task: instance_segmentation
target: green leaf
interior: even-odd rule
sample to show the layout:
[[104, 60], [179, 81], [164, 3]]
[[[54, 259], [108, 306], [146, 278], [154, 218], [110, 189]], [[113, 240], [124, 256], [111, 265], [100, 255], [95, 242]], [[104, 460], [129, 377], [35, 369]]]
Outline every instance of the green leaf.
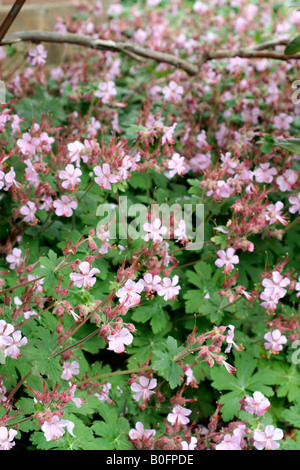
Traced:
[[41, 122], [43, 116], [49, 115], [52, 122], [51, 123], [54, 127], [58, 126], [65, 121], [66, 115], [63, 104], [63, 99], [55, 96], [52, 96], [48, 93], [46, 88], [40, 87], [35, 94], [33, 98], [25, 97], [18, 102], [15, 107], [21, 117], [25, 120], [24, 125], [27, 129], [31, 127], [33, 118], [37, 122]]
[[221, 249], [225, 249], [227, 245], [227, 239], [226, 234], [219, 234], [212, 237], [211, 240], [215, 245], [220, 246]]
[[276, 392], [278, 397], [286, 397], [290, 402], [294, 402], [300, 395], [300, 373], [296, 365], [292, 364], [288, 369], [285, 365], [276, 363], [272, 368], [275, 379], [278, 386]]
[[130, 125], [125, 131], [125, 138], [128, 140], [133, 140], [137, 138], [138, 136], [138, 132], [141, 131], [147, 131], [149, 130], [145, 127], [141, 125], [137, 125], [133, 124], [134, 125]]
[[282, 441], [280, 446], [281, 450], [300, 450], [300, 433], [298, 432], [296, 436], [295, 440], [293, 439], [288, 436], [285, 437], [284, 441]]
[[115, 409], [110, 405], [103, 403], [99, 403], [99, 413], [104, 421], [97, 421], [93, 424], [92, 429], [97, 436], [101, 436], [101, 438], [97, 439], [98, 450], [129, 450], [134, 448], [128, 439], [129, 425], [128, 421], [123, 417], [119, 417]]
[[291, 425], [295, 427], [300, 429], [300, 398], [298, 398], [294, 405], [287, 409], [282, 412], [282, 418], [288, 422]]
[[275, 145], [288, 151], [295, 154], [300, 155], [300, 139], [294, 139], [290, 138], [292, 139], [288, 139], [277, 141], [275, 141]]
[[246, 394], [250, 394], [258, 390], [266, 396], [270, 396], [274, 395], [273, 388], [269, 385], [273, 385], [277, 382], [274, 373], [270, 367], [264, 365], [258, 366], [258, 361], [245, 352], [239, 356], [235, 355], [236, 358], [234, 364], [237, 370], [235, 375], [229, 374], [225, 368], [216, 366], [211, 370], [212, 386], [222, 392], [219, 402], [223, 405], [221, 411], [224, 421], [231, 421], [234, 417], [238, 416], [241, 406], [239, 402]]
[[285, 51], [284, 51], [286, 55], [290, 55], [297, 54], [299, 51], [300, 53], [300, 35], [295, 38], [286, 46]]
[[50, 250], [47, 256], [43, 256], [39, 258], [40, 266], [34, 269], [33, 274], [39, 277], [44, 277], [45, 279], [43, 285], [43, 287], [46, 291], [48, 295], [53, 295], [55, 291], [54, 288], [55, 284], [57, 283], [58, 275], [55, 270], [59, 264], [63, 259], [63, 257], [58, 258], [56, 253], [52, 250]]
[[167, 351], [155, 350], [154, 353], [159, 359], [156, 360], [153, 365], [153, 369], [155, 370], [163, 377], [168, 381], [171, 388], [173, 389], [182, 383], [181, 382], [180, 377], [183, 376], [183, 370], [174, 360], [178, 355], [184, 348], [177, 345], [177, 340], [170, 336], [168, 336], [166, 343]]
[[184, 296], [183, 296], [186, 301], [185, 306], [186, 313], [190, 313], [191, 314], [195, 313], [199, 315], [207, 316], [211, 322], [218, 325], [221, 321], [225, 312], [221, 308], [221, 296], [217, 293], [210, 294], [210, 298], [204, 298], [204, 292], [199, 290], [188, 290]]
[[156, 334], [163, 330], [166, 326], [168, 318], [168, 316], [158, 301], [148, 301], [142, 306], [136, 308], [132, 316], [132, 320], [136, 322], [145, 323], [150, 320], [150, 323], [153, 333]]
[[51, 354], [57, 345], [56, 341], [57, 335], [56, 333], [52, 336], [49, 331], [42, 327], [37, 327], [35, 334], [36, 339], [32, 339], [22, 350], [23, 357], [28, 360], [31, 365], [31, 370], [34, 375], [42, 374], [48, 376], [49, 379], [55, 381], [60, 378], [62, 370], [60, 363], [59, 358], [51, 357]]

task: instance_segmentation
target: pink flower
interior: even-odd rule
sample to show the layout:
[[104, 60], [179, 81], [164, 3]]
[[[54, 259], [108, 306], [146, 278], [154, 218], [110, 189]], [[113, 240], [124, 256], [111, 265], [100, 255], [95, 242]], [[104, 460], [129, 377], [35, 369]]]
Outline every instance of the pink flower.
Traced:
[[22, 135], [22, 139], [18, 139], [17, 141], [17, 145], [20, 149], [22, 154], [25, 155], [34, 156], [36, 153], [36, 149], [38, 146], [40, 142], [38, 138], [34, 138], [27, 132]]
[[260, 304], [260, 305], [265, 308], [266, 308], [267, 311], [272, 312], [276, 310], [278, 302], [279, 299], [275, 298], [272, 298], [264, 292], [262, 292], [260, 296], [260, 299], [264, 301]]
[[57, 216], [70, 217], [73, 215], [73, 210], [77, 209], [78, 204], [76, 200], [71, 200], [68, 196], [64, 195], [59, 199], [54, 201], [53, 204], [54, 209], [55, 207], [55, 212]]
[[5, 183], [5, 174], [4, 172], [0, 170], [0, 190], [4, 187]]
[[193, 172], [197, 173], [201, 171], [205, 170], [210, 166], [211, 162], [211, 154], [212, 153], [209, 152], [205, 153], [197, 153], [194, 157], [189, 160], [189, 165], [190, 163]]
[[73, 142], [68, 144], [67, 149], [68, 147], [68, 156], [71, 160], [71, 162], [75, 162], [77, 167], [81, 166], [80, 165], [80, 161], [81, 157], [84, 162], [87, 161], [87, 157], [83, 155], [82, 156], [82, 152], [86, 150], [85, 146], [80, 142], [79, 141], [75, 141]]
[[279, 222], [286, 226], [288, 223], [281, 214], [284, 207], [283, 202], [279, 201], [274, 204], [271, 204], [266, 207], [265, 218], [269, 223], [269, 224], [273, 224]]
[[162, 145], [168, 144], [171, 145], [176, 142], [175, 141], [173, 138], [173, 135], [177, 126], [177, 123], [174, 123], [172, 126], [168, 127], [163, 127], [163, 132], [164, 132], [162, 136]]
[[74, 286], [79, 288], [83, 287], [83, 288], [87, 289], [95, 284], [97, 278], [93, 277], [96, 273], [100, 273], [100, 270], [96, 268], [90, 269], [90, 265], [88, 262], [84, 261], [85, 262], [80, 263], [78, 267], [79, 267], [80, 273], [72, 273], [70, 274], [70, 278], [74, 284]]
[[25, 311], [24, 312], [24, 317], [26, 320], [33, 316], [34, 316], [38, 315], [36, 311], [32, 310], [27, 310]]
[[82, 175], [82, 171], [78, 168], [74, 168], [73, 164], [68, 164], [65, 169], [65, 170], [60, 171], [58, 176], [62, 181], [63, 179], [62, 186], [63, 188], [73, 190], [78, 184], [81, 181], [80, 176]]
[[65, 434], [65, 429], [63, 428], [66, 428], [69, 433], [74, 437], [75, 437], [73, 433], [74, 423], [70, 421], [66, 420], [60, 420], [58, 416], [54, 414], [49, 421], [45, 421], [41, 428], [44, 433], [47, 442], [48, 441], [55, 441], [57, 440]]
[[28, 341], [26, 337], [22, 337], [22, 335], [20, 331], [15, 331], [12, 335], [12, 341], [10, 345], [5, 350], [5, 357], [9, 356], [13, 358], [13, 359], [17, 359], [20, 357], [21, 353], [19, 348], [27, 344]]
[[[44, 290], [42, 286], [44, 283], [45, 279], [43, 278], [44, 279], [40, 279], [33, 283], [32, 286], [35, 288], [35, 292], [39, 292], [40, 293], [44, 291]], [[29, 274], [28, 277], [28, 281], [33, 281], [39, 277], [32, 274]]]
[[107, 226], [102, 226], [104, 225], [97, 227], [97, 230], [96, 235], [98, 239], [99, 239], [101, 243], [105, 243], [105, 244], [109, 242], [109, 238], [110, 234], [108, 228], [107, 230]]
[[180, 241], [184, 242], [188, 240], [186, 233], [186, 224], [184, 220], [182, 218], [178, 223], [178, 225], [176, 229], [174, 231], [174, 236], [176, 239], [176, 241]]
[[257, 391], [253, 393], [253, 398], [249, 396], [246, 396], [245, 399], [246, 404], [245, 409], [248, 413], [257, 415], [258, 416], [263, 416], [266, 412], [269, 406], [270, 406], [270, 402], [261, 392]]
[[291, 169], [285, 171], [282, 175], [277, 177], [276, 182], [278, 184], [280, 191], [284, 192], [289, 191], [291, 191], [298, 179], [298, 175], [296, 171], [295, 171]]
[[215, 198], [227, 198], [234, 194], [235, 189], [234, 188], [233, 183], [233, 179], [229, 177], [226, 181], [220, 180], [217, 181], [217, 186], [214, 191], [212, 190], [207, 193], [207, 195], [215, 195]]
[[45, 210], [46, 212], [50, 211], [53, 207], [53, 201], [51, 197], [52, 196], [47, 196], [47, 194], [44, 194], [41, 198], [42, 203], [40, 207], [40, 210]]
[[88, 136], [89, 138], [96, 137], [98, 133], [99, 129], [101, 129], [101, 123], [93, 117], [91, 117], [91, 119], [90, 124], [89, 124], [87, 129], [88, 131]]
[[9, 268], [12, 269], [14, 269], [22, 264], [23, 260], [22, 255], [22, 250], [17, 248], [15, 248], [11, 251], [13, 252], [6, 257], [6, 261], [10, 264]]
[[113, 81], [109, 81], [107, 82], [108, 83], [104, 82], [99, 83], [97, 92], [96, 90], [94, 94], [97, 98], [103, 99], [102, 100], [102, 102], [106, 104], [117, 94], [117, 89], [116, 91], [115, 85]]
[[224, 154], [221, 154], [221, 158], [220, 158], [222, 162], [221, 167], [227, 174], [234, 175], [236, 167], [237, 167], [239, 162], [235, 159], [232, 158], [231, 152], [226, 152], [224, 156]]
[[7, 400], [6, 394], [7, 392], [6, 388], [3, 383], [3, 381], [4, 380], [0, 379], [0, 404], [4, 404]]
[[111, 4], [107, 10], [107, 14], [110, 16], [113, 16], [122, 14], [123, 10], [123, 6], [117, 3], [115, 4]]
[[257, 450], [274, 450], [279, 449], [280, 445], [277, 441], [283, 439], [283, 432], [280, 428], [276, 428], [272, 425], [267, 425], [264, 431], [255, 430], [254, 435], [254, 442], [253, 444]]
[[268, 279], [268, 278], [263, 279], [262, 284], [265, 288], [264, 292], [267, 297], [270, 297], [277, 300], [285, 296], [285, 295], [287, 291], [285, 288], [286, 287], [290, 284], [290, 280], [289, 279], [285, 277], [285, 278], [277, 271], [273, 271], [272, 274], [272, 279]]
[[153, 241], [153, 243], [159, 243], [163, 241], [163, 239], [162, 235], [165, 235], [167, 232], [167, 227], [163, 226], [161, 220], [157, 218], [151, 223], [147, 223], [143, 224], [143, 230], [148, 233], [144, 236], [144, 240], [148, 242], [151, 238]]
[[15, 176], [16, 178], [16, 174], [13, 167], [11, 167], [8, 173], [6, 173], [4, 178], [6, 186], [4, 187], [4, 191], [8, 191], [12, 186], [20, 187], [20, 184], [16, 181]]
[[184, 371], [184, 373], [186, 377], [186, 385], [195, 385], [196, 387], [196, 380], [193, 374], [193, 371], [191, 367], [189, 366], [185, 366]]
[[5, 320], [0, 320], [0, 351], [4, 349], [12, 344], [13, 340], [10, 335], [14, 332], [14, 326], [10, 324], [5, 322]]
[[216, 446], [216, 450], [242, 450], [241, 445], [241, 440], [239, 436], [238, 436], [227, 434], [226, 433], [222, 441]]
[[43, 45], [39, 44], [36, 48], [37, 49], [30, 49], [28, 53], [28, 57], [27, 60], [30, 65], [33, 66], [37, 65], [38, 66], [42, 66], [46, 64], [47, 54], [48, 54]]
[[296, 295], [296, 297], [300, 297], [300, 291], [299, 293], [300, 289], [300, 277], [299, 275], [298, 281], [295, 285], [295, 290], [296, 290], [298, 291]]
[[67, 380], [71, 380], [73, 377], [73, 375], [78, 375], [79, 373], [79, 364], [76, 360], [71, 363], [67, 361], [63, 363], [63, 371], [61, 377], [62, 379]]
[[168, 414], [167, 419], [172, 425], [184, 425], [188, 424], [190, 420], [190, 419], [186, 417], [188, 416], [193, 412], [190, 410], [185, 408], [180, 405], [178, 405], [173, 408], [171, 413]]
[[26, 217], [23, 218], [23, 222], [27, 222], [33, 224], [37, 221], [37, 219], [35, 215], [35, 213], [37, 210], [36, 204], [30, 201], [27, 204], [27, 205], [21, 207], [20, 209], [20, 213]]
[[220, 258], [215, 261], [215, 266], [220, 267], [226, 266], [224, 268], [224, 272], [227, 273], [234, 269], [234, 264], [238, 264], [239, 262], [239, 257], [233, 253], [235, 253], [235, 250], [231, 247], [226, 250], [226, 252], [223, 250], [219, 250], [217, 253], [218, 258]]
[[233, 74], [237, 74], [241, 73], [243, 69], [244, 69], [248, 66], [247, 61], [246, 59], [239, 57], [234, 57], [229, 60], [229, 63], [226, 68], [230, 71], [229, 72]]
[[79, 398], [75, 397], [75, 393], [77, 388], [75, 384], [72, 385], [70, 381], [69, 383], [70, 387], [69, 388], [67, 391], [69, 394], [69, 399], [74, 403], [77, 408], [80, 408], [82, 404], [82, 400]]
[[136, 171], [138, 168], [138, 162], [140, 161], [141, 157], [139, 153], [138, 152], [135, 156], [125, 155], [122, 161], [122, 166], [118, 168], [119, 175], [122, 180], [125, 180], [129, 178], [131, 172]]
[[139, 422], [136, 423], [136, 425], [135, 429], [131, 429], [129, 432], [129, 436], [131, 440], [145, 440], [151, 438], [155, 436], [156, 432], [155, 430], [145, 430], [144, 427], [143, 423], [139, 421]]
[[208, 146], [207, 139], [207, 135], [205, 130], [201, 130], [200, 134], [197, 135], [197, 139], [196, 146], [200, 149], [201, 149]]
[[133, 335], [131, 334], [127, 328], [122, 328], [121, 330], [117, 331], [113, 334], [109, 335], [107, 338], [109, 342], [108, 350], [111, 350], [119, 354], [120, 353], [124, 353], [125, 349], [124, 345], [128, 345], [132, 343], [133, 339]]
[[103, 402], [107, 401], [110, 405], [112, 402], [112, 401], [109, 396], [109, 392], [112, 386], [110, 383], [105, 383], [107, 384], [103, 384], [103, 389], [98, 392], [100, 393], [96, 393], [94, 394], [99, 400], [99, 401]]
[[300, 215], [300, 193], [299, 193], [295, 196], [291, 196], [289, 197], [289, 201], [291, 205], [290, 209], [289, 207], [289, 212], [291, 212], [293, 214], [295, 214], [297, 211]]
[[166, 173], [167, 178], [171, 178], [177, 174], [182, 177], [186, 172], [185, 159], [185, 157], [181, 156], [177, 153], [174, 153], [174, 154], [171, 159], [171, 160], [168, 161], [168, 173]]
[[119, 299], [120, 303], [126, 308], [129, 308], [139, 303], [141, 299], [140, 293], [142, 292], [144, 288], [144, 284], [142, 280], [141, 280], [136, 283], [132, 280], [128, 279], [123, 287], [119, 289], [116, 293], [116, 295]]
[[168, 278], [167, 277], [163, 278], [162, 283], [157, 290], [158, 295], [160, 296], [164, 296], [164, 300], [168, 301], [174, 299], [178, 294], [181, 288], [180, 286], [177, 286], [179, 279], [178, 275], [174, 275], [172, 279]]
[[197, 438], [195, 437], [191, 437], [190, 443], [183, 441], [181, 442], [182, 450], [195, 450], [197, 443]]
[[147, 32], [140, 28], [134, 33], [133, 37], [134, 41], [140, 44], [142, 44], [146, 41], [147, 37]]
[[143, 290], [149, 293], [155, 292], [158, 290], [162, 280], [160, 276], [156, 275], [153, 276], [151, 273], [147, 273], [143, 276], [143, 280], [139, 281], [144, 284], [144, 288]]
[[6, 427], [2, 426], [0, 428], [0, 450], [9, 450], [13, 447], [15, 446], [15, 442], [13, 442], [14, 439], [17, 434], [17, 431], [13, 429], [9, 429], [9, 431]]
[[226, 347], [225, 353], [229, 353], [231, 350], [232, 346], [234, 346], [236, 350], [241, 351], [242, 349], [242, 347], [236, 345], [236, 344], [234, 341], [234, 331], [235, 327], [232, 325], [230, 325], [228, 326], [229, 330], [227, 337], [226, 335], [226, 340], [228, 344], [227, 349]]
[[216, 450], [243, 450], [243, 449], [246, 445], [245, 438], [244, 440], [245, 431], [246, 427], [245, 424], [240, 424], [233, 430], [233, 435], [227, 434], [226, 433], [222, 441], [216, 446]]
[[161, 90], [164, 95], [165, 100], [169, 101], [173, 101], [174, 103], [178, 103], [182, 98], [182, 97], [184, 90], [182, 86], [178, 85], [175, 81], [171, 81], [168, 86], [166, 86]]
[[147, 401], [150, 397], [151, 395], [155, 393], [155, 392], [150, 390], [157, 386], [157, 380], [155, 379], [150, 379], [144, 376], [140, 376], [139, 379], [139, 383], [134, 382], [131, 386], [131, 391], [136, 393], [132, 396], [134, 400], [139, 401], [142, 397], [143, 401]]
[[121, 180], [126, 180], [128, 179], [130, 175], [131, 161], [129, 155], [125, 155], [122, 161], [122, 165], [118, 169], [119, 176]]
[[39, 176], [34, 167], [29, 159], [24, 161], [27, 167], [25, 170], [25, 178], [29, 183], [28, 187], [29, 186], [33, 186], [37, 188], [40, 183]]
[[273, 179], [273, 175], [274, 177], [277, 173], [277, 170], [274, 168], [270, 168], [270, 163], [262, 163], [259, 168], [255, 169], [253, 173], [258, 183], [272, 183]]
[[267, 332], [264, 336], [265, 341], [264, 345], [266, 349], [271, 351], [271, 353], [276, 354], [278, 354], [283, 348], [282, 344], [286, 344], [287, 340], [287, 338], [283, 335], [281, 333], [279, 329], [276, 329], [271, 332]]
[[236, 368], [231, 365], [224, 360], [223, 359], [222, 363], [226, 369], [228, 373], [232, 375], [235, 374], [236, 370]]
[[285, 113], [281, 113], [277, 116], [275, 116], [274, 121], [274, 125], [276, 129], [281, 130], [288, 130], [290, 127], [290, 125], [293, 121], [293, 117], [290, 116]]
[[101, 188], [110, 190], [111, 188], [111, 183], [117, 183], [119, 180], [119, 176], [117, 175], [112, 174], [110, 169], [110, 165], [106, 163], [104, 163], [101, 169], [101, 166], [96, 166], [93, 170], [96, 176], [95, 181]]
[[39, 138], [40, 144], [43, 152], [51, 152], [52, 147], [51, 147], [55, 140], [54, 138], [49, 136], [46, 132], [42, 132]]

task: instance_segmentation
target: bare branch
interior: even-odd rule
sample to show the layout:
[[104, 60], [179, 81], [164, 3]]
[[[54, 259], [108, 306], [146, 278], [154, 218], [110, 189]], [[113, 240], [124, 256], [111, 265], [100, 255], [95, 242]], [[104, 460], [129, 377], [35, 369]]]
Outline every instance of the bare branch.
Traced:
[[264, 50], [269, 48], [273, 48], [279, 46], [285, 46], [291, 41], [288, 39], [278, 39], [280, 40], [275, 40], [267, 41], [258, 45], [253, 48], [256, 50]]
[[0, 45], [16, 44], [23, 42], [29, 42], [38, 43], [45, 42], [52, 43], [71, 44], [85, 47], [97, 50], [109, 51], [121, 53], [140, 61], [144, 59], [154, 60], [159, 63], [165, 63], [186, 71], [190, 75], [197, 75], [204, 63], [211, 60], [215, 60], [238, 57], [250, 59], [258, 59], [265, 58], [286, 61], [293, 59], [300, 59], [300, 54], [290, 55], [286, 55], [284, 52], [270, 51], [265, 50], [280, 45], [285, 45], [290, 41], [286, 40], [276, 40], [266, 42], [252, 48], [243, 48], [232, 50], [205, 51], [198, 57], [193, 57], [193, 62], [176, 56], [171, 54], [146, 48], [136, 44], [127, 42], [117, 42], [109, 40], [105, 40], [71, 33], [61, 33], [41, 31], [25, 31], [7, 35]]
[[209, 53], [209, 57], [208, 60], [222, 59], [227, 58], [239, 57], [249, 59], [253, 58], [260, 59], [264, 58], [284, 61], [288, 61], [292, 59], [300, 59], [300, 54], [289, 55], [279, 52], [268, 51], [253, 49], [240, 49], [231, 51], [221, 50]]

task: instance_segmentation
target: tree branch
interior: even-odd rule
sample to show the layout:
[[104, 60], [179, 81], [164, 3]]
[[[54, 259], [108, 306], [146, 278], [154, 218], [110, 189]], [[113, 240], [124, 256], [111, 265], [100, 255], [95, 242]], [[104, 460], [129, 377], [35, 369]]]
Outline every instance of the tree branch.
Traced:
[[259, 59], [264, 58], [284, 61], [288, 61], [292, 59], [300, 59], [300, 54], [291, 55], [287, 55], [283, 52], [271, 51], [265, 50], [281, 45], [286, 45], [290, 40], [276, 40], [263, 43], [252, 48], [243, 48], [231, 50], [204, 51], [200, 57], [194, 57], [194, 62], [176, 56], [168, 53], [149, 49], [133, 43], [125, 42], [117, 42], [109, 40], [105, 40], [71, 33], [61, 33], [41, 31], [25, 31], [7, 35], [0, 45], [10, 45], [25, 42], [41, 43], [42, 42], [52, 43], [71, 44], [93, 49], [107, 51], [122, 53], [136, 60], [140, 61], [146, 59], [168, 64], [183, 70], [192, 76], [198, 74], [203, 64], [208, 61], [237, 57], [252, 59]]
[[8, 13], [0, 27], [0, 42], [2, 41], [6, 34], [9, 29], [19, 13], [26, 0], [16, 0], [14, 4]]

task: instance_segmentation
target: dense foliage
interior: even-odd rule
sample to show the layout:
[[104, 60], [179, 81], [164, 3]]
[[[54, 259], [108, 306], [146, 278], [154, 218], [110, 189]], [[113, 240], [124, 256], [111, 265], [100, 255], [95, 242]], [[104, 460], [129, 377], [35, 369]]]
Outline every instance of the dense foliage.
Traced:
[[[46, 46], [24, 44], [0, 47], [0, 68], [6, 88], [6, 104], [1, 105], [0, 219], [0, 449], [110, 450], [145, 449], [234, 449], [300, 449], [300, 387], [299, 352], [300, 238], [298, 221], [300, 212], [299, 147], [297, 142], [300, 126], [300, 106], [293, 96], [299, 60], [282, 61], [236, 57], [205, 62], [196, 77], [167, 64], [73, 46], [65, 46], [61, 64], [51, 65]], [[276, 39], [294, 39], [300, 24], [300, 12], [279, 2], [236, 0], [229, 1], [152, 0], [111, 4], [104, 22], [101, 2], [77, 2], [77, 15], [57, 19], [55, 30], [120, 41], [132, 41], [150, 49], [165, 51], [195, 62], [204, 49], [237, 49]], [[182, 215], [185, 208], [192, 209], [188, 215], [194, 230], [187, 230], [188, 220]], [[204, 236], [198, 248], [192, 235]]]

